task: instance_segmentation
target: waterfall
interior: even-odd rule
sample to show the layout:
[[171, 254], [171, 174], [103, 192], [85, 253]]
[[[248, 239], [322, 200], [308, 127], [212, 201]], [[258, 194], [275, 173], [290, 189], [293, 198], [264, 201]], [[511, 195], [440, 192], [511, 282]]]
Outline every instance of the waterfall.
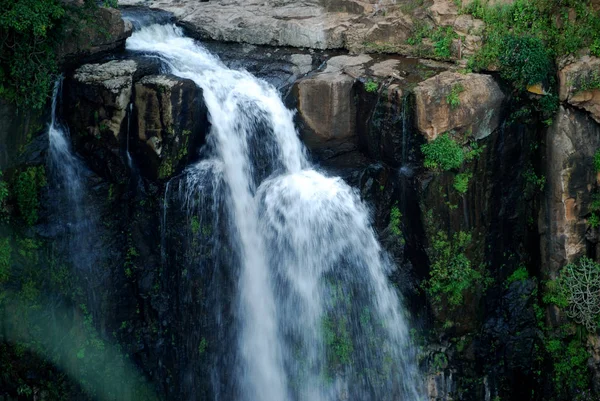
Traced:
[[387, 278], [393, 267], [378, 243], [370, 224], [368, 211], [354, 191], [340, 179], [326, 176], [311, 167], [293, 124], [293, 112], [285, 108], [276, 89], [245, 71], [230, 70], [213, 55], [173, 25], [151, 25], [135, 32], [127, 41], [128, 50], [155, 54], [163, 60], [172, 74], [193, 80], [202, 89], [212, 128], [201, 161], [185, 170], [183, 200], [191, 220], [200, 207], [208, 207], [216, 216], [222, 204], [227, 222], [212, 225], [213, 229], [226, 228], [229, 244], [214, 240], [210, 246], [229, 249], [239, 263], [234, 310], [238, 328], [236, 350], [238, 365], [224, 375], [235, 375], [236, 398], [244, 401], [329, 400], [419, 400], [424, 398], [400, 298]]

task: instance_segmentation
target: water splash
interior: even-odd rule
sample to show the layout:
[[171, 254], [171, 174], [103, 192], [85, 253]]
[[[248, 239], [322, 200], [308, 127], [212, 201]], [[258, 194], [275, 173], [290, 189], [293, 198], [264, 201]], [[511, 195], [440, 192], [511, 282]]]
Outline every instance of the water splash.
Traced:
[[400, 299], [386, 277], [393, 267], [380, 247], [370, 226], [369, 214], [356, 193], [340, 179], [327, 177], [311, 168], [293, 125], [293, 112], [285, 108], [276, 89], [246, 72], [230, 70], [215, 57], [172, 25], [152, 25], [135, 32], [127, 42], [127, 49], [159, 55], [174, 75], [192, 80], [202, 88], [212, 127], [204, 149], [203, 160], [188, 169], [181, 188], [183, 203], [191, 218], [201, 212], [197, 208], [210, 207], [218, 217], [221, 204], [225, 210], [226, 224], [210, 224], [227, 230], [228, 244], [216, 242], [214, 247], [230, 246], [240, 264], [237, 291], [236, 315], [239, 328], [237, 350], [240, 362], [236, 369], [223, 374], [235, 374], [236, 399], [252, 401], [424, 399]]

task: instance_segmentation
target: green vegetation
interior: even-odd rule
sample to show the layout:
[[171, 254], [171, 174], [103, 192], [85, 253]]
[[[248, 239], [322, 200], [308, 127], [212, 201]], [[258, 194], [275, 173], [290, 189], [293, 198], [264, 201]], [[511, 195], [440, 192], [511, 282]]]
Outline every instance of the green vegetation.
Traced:
[[562, 268], [558, 284], [561, 288], [561, 292], [566, 296], [568, 304], [567, 314], [572, 320], [586, 328], [589, 332], [593, 332], [598, 328], [600, 321], [600, 265], [589, 258], [583, 257], [576, 263], [571, 263]]
[[520, 266], [506, 279], [505, 284], [506, 288], [507, 287], [514, 282], [527, 280], [529, 278], [529, 274], [525, 266]]
[[33, 225], [38, 221], [39, 198], [39, 190], [46, 185], [46, 178], [44, 166], [37, 166], [35, 167], [28, 167], [25, 171], [21, 172], [17, 178], [15, 185], [15, 191], [17, 204], [20, 214], [28, 225]]
[[10, 242], [10, 237], [0, 238], [0, 285], [8, 281], [10, 275], [11, 261], [12, 248]]
[[[452, 46], [453, 40], [460, 37], [454, 31], [452, 27], [439, 27], [434, 30], [429, 26], [422, 23], [416, 23], [413, 33], [407, 40], [408, 44], [416, 47], [417, 55], [421, 56], [425, 56], [425, 55], [442, 59], [448, 59], [452, 58]], [[430, 39], [433, 45], [433, 50], [425, 50], [423, 46], [423, 39]]]
[[594, 167], [596, 172], [600, 172], [600, 149], [597, 149], [594, 155]]
[[190, 222], [190, 227], [193, 235], [197, 235], [200, 231], [200, 221], [198, 217], [197, 216], [193, 216]]
[[481, 0], [475, 0], [461, 10], [485, 21], [486, 26], [483, 35], [484, 40], [482, 48], [469, 60], [469, 68], [473, 70], [497, 69], [502, 77], [511, 83], [517, 93], [525, 91], [531, 85], [542, 84], [546, 93], [538, 98], [534, 109], [540, 112], [546, 125], [550, 125], [554, 114], [558, 106], [558, 99], [553, 90], [555, 83], [554, 60], [558, 57], [576, 52], [588, 46], [593, 54], [600, 52], [600, 14], [593, 11], [590, 0], [516, 0], [511, 4], [502, 4], [491, 6]]
[[0, 43], [0, 96], [20, 106], [41, 109], [45, 104], [57, 72], [57, 62], [54, 48], [59, 38], [61, 31], [60, 26], [66, 11], [60, 0], [17, 0], [0, 2], [0, 35], [3, 39]]
[[9, 217], [9, 213], [7, 209], [7, 205], [8, 199], [10, 194], [8, 184], [2, 178], [2, 173], [0, 170], [0, 220], [7, 221]]
[[450, 237], [443, 231], [438, 231], [432, 239], [432, 243], [429, 252], [431, 262], [429, 279], [425, 283], [425, 288], [434, 305], [442, 306], [445, 300], [453, 308], [462, 304], [465, 291], [476, 287], [483, 278], [482, 274], [472, 267], [471, 261], [465, 254], [466, 249], [470, 244], [472, 240], [471, 234], [461, 231]]
[[354, 350], [349, 331], [349, 324], [346, 317], [342, 316], [335, 321], [330, 317], [323, 318], [322, 323], [322, 328], [324, 335], [324, 341], [328, 351], [328, 363], [330, 367], [338, 368], [351, 363], [351, 357]]
[[525, 181], [525, 193], [528, 198], [539, 192], [542, 192], [544, 189], [546, 180], [544, 175], [538, 176], [535, 172], [532, 166], [529, 166], [522, 174]]
[[402, 215], [400, 211], [397, 206], [392, 207], [392, 208], [390, 212], [389, 228], [391, 233], [395, 236], [399, 238], [402, 238], [401, 221]]
[[459, 83], [455, 83], [457, 84], [454, 84], [449, 94], [447, 95], [446, 100], [447, 104], [449, 105], [451, 109], [453, 109], [457, 108], [460, 104], [460, 100], [459, 95], [464, 91], [464, 87]]
[[460, 173], [455, 176], [453, 186], [460, 194], [464, 194], [466, 193], [468, 189], [468, 185], [469, 181], [473, 174], [469, 173]]
[[433, 41], [434, 49], [434, 55], [440, 58], [445, 59], [450, 59], [452, 56], [452, 44], [453, 40], [459, 37], [454, 31], [452, 27], [438, 27], [431, 36], [431, 40]]
[[208, 343], [205, 337], [202, 337], [200, 342], [198, 346], [198, 353], [201, 357], [204, 354], [208, 346]]
[[572, 85], [577, 93], [590, 90], [600, 89], [600, 71], [591, 71], [588, 75], [584, 75], [579, 78], [576, 82], [570, 82], [570, 85]]
[[554, 373], [553, 376], [553, 382], [558, 393], [565, 393], [571, 389], [584, 389], [589, 388], [589, 375], [587, 367], [587, 361], [590, 356], [586, 350], [585, 346], [581, 340], [576, 338], [568, 339], [570, 337], [565, 333], [561, 333], [557, 336], [552, 336], [545, 343], [545, 347], [553, 362]]
[[431, 142], [421, 146], [421, 149], [425, 157], [424, 166], [429, 169], [446, 171], [459, 168], [462, 164], [464, 160], [464, 155], [462, 147], [451, 138], [448, 133], [444, 133]]
[[365, 81], [364, 87], [366, 92], [371, 93], [377, 92], [379, 85], [378, 83], [370, 79], [366, 83]]
[[[479, 0], [474, 0], [463, 11], [483, 20], [486, 24], [483, 47], [473, 60], [475, 67], [484, 68], [496, 64], [496, 60], [502, 60], [501, 72], [510, 76], [515, 76], [519, 84], [541, 82], [549, 72], [548, 58], [571, 54], [584, 47], [591, 46], [595, 49], [600, 40], [600, 15], [594, 11], [589, 0], [564, 0], [559, 2], [552, 0], [516, 0], [513, 4], [490, 6]], [[508, 60], [512, 60], [517, 64], [510, 66]], [[575, 13], [570, 15], [569, 10]]]

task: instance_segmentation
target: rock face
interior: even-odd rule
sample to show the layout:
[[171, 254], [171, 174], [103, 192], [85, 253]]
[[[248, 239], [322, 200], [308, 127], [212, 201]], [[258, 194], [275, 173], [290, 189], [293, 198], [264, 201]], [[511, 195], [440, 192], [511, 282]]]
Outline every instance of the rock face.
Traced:
[[[261, 45], [305, 47], [317, 49], [332, 49], [345, 48], [355, 53], [364, 52], [396, 52], [404, 54], [416, 54], [421, 51], [406, 43], [417, 25], [424, 23], [434, 27], [450, 26], [466, 37], [464, 41], [455, 40], [453, 57], [470, 54], [479, 46], [481, 39], [478, 34], [482, 23], [469, 16], [458, 17], [458, 9], [453, 0], [436, 0], [432, 2], [417, 2], [413, 0], [382, 1], [368, 0], [304, 0], [300, 2], [288, 0], [221, 0], [180, 2], [176, 0], [119, 0], [120, 5], [141, 5], [170, 12], [186, 27], [197, 36], [214, 40], [240, 42]], [[427, 43], [428, 49], [432, 49], [433, 43]]]
[[98, 174], [114, 177], [123, 175], [128, 167], [128, 149], [142, 174], [151, 179], [167, 179], [183, 168], [203, 141], [208, 127], [207, 112], [202, 99], [202, 92], [193, 81], [178, 78], [173, 76], [155, 75], [159, 69], [159, 65], [145, 64], [140, 67], [134, 59], [96, 64], [89, 64], [78, 68], [66, 83], [66, 98], [69, 103], [77, 106], [68, 110], [67, 118], [76, 149], [88, 158]]
[[99, 7], [90, 17], [95, 23], [93, 24], [83, 23], [79, 20], [80, 16], [73, 16], [75, 22], [67, 25], [64, 34], [69, 39], [61, 41], [57, 50], [58, 59], [68, 63], [72, 63], [84, 57], [113, 50], [124, 46], [125, 41], [132, 33], [132, 23], [122, 20], [120, 11], [110, 8]]
[[600, 124], [600, 58], [588, 56], [584, 56], [573, 61], [562, 68], [559, 72], [559, 94], [560, 100], [582, 109], [588, 111], [595, 120]]
[[142, 166], [142, 171], [146, 172], [148, 176], [154, 179], [162, 179], [170, 177], [175, 170], [180, 170], [188, 164], [188, 158], [199, 145], [203, 138], [192, 134], [198, 132], [208, 124], [206, 120], [207, 112], [202, 101], [202, 92], [193, 81], [172, 76], [152, 75], [143, 78], [135, 84], [134, 113], [135, 127], [133, 131], [137, 131], [137, 141], [132, 141], [136, 153], [135, 158]]
[[592, 201], [593, 191], [598, 179], [594, 166], [594, 154], [600, 147], [600, 126], [582, 112], [563, 107], [561, 107], [552, 125], [548, 130], [546, 140], [546, 190], [539, 219], [541, 252], [545, 274], [553, 278], [561, 267], [581, 256], [585, 256], [589, 249], [595, 248], [598, 242], [597, 233], [591, 229], [587, 220], [591, 212], [589, 208]]
[[436, 139], [438, 135], [451, 130], [462, 134], [469, 135], [476, 139], [481, 139], [487, 137], [499, 126], [501, 107], [505, 97], [498, 85], [491, 76], [479, 74], [462, 74], [450, 72], [444, 72], [421, 83], [415, 88], [416, 115], [417, 127], [429, 142]]

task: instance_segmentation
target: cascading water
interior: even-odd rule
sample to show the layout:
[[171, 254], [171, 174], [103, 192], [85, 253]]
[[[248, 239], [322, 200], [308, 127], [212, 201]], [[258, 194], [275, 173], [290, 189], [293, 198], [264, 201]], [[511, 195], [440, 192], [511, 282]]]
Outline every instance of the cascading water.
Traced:
[[207, 207], [216, 217], [222, 205], [227, 222], [210, 221], [213, 229], [225, 228], [229, 244], [214, 240], [213, 247], [229, 247], [239, 265], [235, 312], [238, 327], [237, 368], [223, 375], [235, 375], [235, 397], [240, 400], [259, 401], [310, 400], [422, 400], [420, 381], [399, 298], [387, 278], [391, 265], [382, 251], [370, 226], [368, 212], [354, 191], [340, 179], [327, 177], [311, 168], [293, 125], [293, 112], [285, 108], [276, 89], [246, 72], [227, 69], [219, 60], [172, 25], [152, 25], [135, 32], [127, 42], [127, 49], [159, 55], [174, 75], [192, 80], [202, 88], [212, 127], [201, 161], [187, 169], [184, 181], [184, 202], [189, 214], [199, 213], [198, 208]]

